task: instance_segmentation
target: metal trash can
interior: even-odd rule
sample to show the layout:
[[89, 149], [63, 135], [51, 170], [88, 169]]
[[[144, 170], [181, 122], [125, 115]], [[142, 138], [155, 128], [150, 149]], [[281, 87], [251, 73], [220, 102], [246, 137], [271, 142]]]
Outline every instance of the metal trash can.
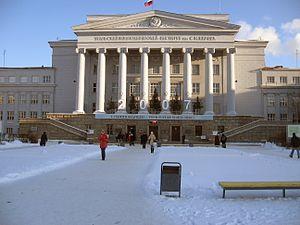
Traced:
[[178, 192], [178, 197], [182, 196], [181, 195], [181, 169], [182, 167], [180, 163], [176, 162], [163, 162], [161, 165], [161, 179], [160, 190], [160, 194], [161, 196], [162, 192], [169, 192], [168, 195], [169, 196], [174, 196], [174, 192]]

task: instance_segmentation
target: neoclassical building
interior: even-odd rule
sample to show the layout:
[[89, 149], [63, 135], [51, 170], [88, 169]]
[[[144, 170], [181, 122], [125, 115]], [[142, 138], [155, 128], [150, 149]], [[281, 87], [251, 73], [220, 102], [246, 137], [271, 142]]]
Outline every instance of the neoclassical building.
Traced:
[[[105, 105], [111, 98], [119, 103], [118, 113], [126, 112], [129, 96], [133, 94], [143, 103], [140, 105], [147, 105], [156, 87], [163, 103], [167, 106], [169, 100], [176, 94], [180, 95], [182, 101], [194, 100], [197, 96], [203, 100], [204, 108], [203, 115], [262, 115], [260, 108], [261, 101], [260, 96], [255, 87], [256, 80], [254, 70], [265, 66], [264, 52], [267, 42], [263, 41], [236, 41], [234, 36], [238, 33], [240, 26], [229, 23], [229, 15], [185, 15], [159, 11], [150, 11], [144, 13], [129, 15], [109, 15], [88, 16], [86, 24], [72, 27], [79, 39], [72, 41], [60, 41], [50, 42], [53, 52], [53, 65], [56, 69], [57, 82], [56, 101], [58, 112], [91, 113], [105, 113]], [[185, 112], [191, 111], [191, 107], [186, 107]]]
[[[267, 88], [263, 83], [266, 76], [265, 57], [264, 52], [268, 42], [258, 40], [240, 41], [235, 38], [241, 26], [230, 23], [228, 14], [178, 14], [155, 10], [141, 13], [124, 15], [89, 15], [85, 24], [73, 26], [73, 31], [77, 36], [77, 40], [62, 40], [49, 42], [52, 52], [52, 65], [55, 69], [54, 114], [49, 113], [46, 120], [22, 120], [20, 132], [24, 134], [34, 126], [40, 131], [47, 129], [53, 137], [65, 135], [72, 138], [96, 138], [96, 134], [102, 129], [113, 135], [121, 131], [126, 132], [132, 130], [137, 133], [154, 131], [158, 138], [164, 142], [180, 142], [183, 136], [196, 142], [207, 138], [217, 131], [231, 131], [240, 126], [249, 128], [251, 123], [259, 128], [258, 122], [269, 116], [265, 105]], [[162, 111], [158, 114], [153, 114], [149, 107], [155, 91], [161, 104]], [[180, 100], [182, 107], [179, 114], [170, 111], [171, 102], [175, 99]], [[137, 112], [131, 114], [129, 109], [133, 97], [139, 106]], [[193, 110], [196, 99], [202, 103], [202, 108], [197, 111]], [[111, 103], [116, 103], [116, 110], [111, 110]], [[295, 76], [298, 77], [300, 70], [294, 70]], [[288, 120], [291, 115], [281, 115]], [[256, 132], [258, 138], [262, 137], [262, 133]], [[227, 135], [237, 134], [236, 130]], [[299, 90], [297, 83], [294, 89]], [[280, 137], [285, 128], [282, 127]], [[95, 130], [90, 133], [86, 130]]]

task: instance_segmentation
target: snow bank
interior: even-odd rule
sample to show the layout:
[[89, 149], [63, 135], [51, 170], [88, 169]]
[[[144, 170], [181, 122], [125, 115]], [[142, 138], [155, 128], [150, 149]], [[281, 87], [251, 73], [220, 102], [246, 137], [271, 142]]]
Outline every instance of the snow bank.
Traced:
[[[19, 142], [11, 144], [16, 147], [22, 146], [24, 148], [15, 148], [8, 151], [0, 151], [0, 183], [7, 183], [34, 176], [54, 170], [62, 168], [72, 164], [77, 163], [85, 159], [99, 155], [99, 147], [96, 145], [68, 145], [64, 144], [47, 146], [48, 147], [31, 147], [23, 143], [17, 143]], [[121, 147], [111, 146], [107, 149], [108, 154], [112, 151], [120, 150], [125, 149]]]
[[[157, 155], [152, 170], [146, 177], [146, 185], [148, 193], [160, 206], [163, 211], [173, 218], [175, 224], [199, 224], [203, 225], [214, 224], [279, 224], [287, 224], [298, 225], [300, 220], [300, 197], [300, 191], [288, 190], [286, 199], [281, 198], [281, 191], [227, 191], [227, 199], [222, 199], [222, 190], [217, 183], [221, 181], [291, 181], [296, 180], [300, 181], [300, 162], [286, 158], [272, 156], [261, 153], [264, 149], [257, 149], [256, 153], [250, 152], [240, 151], [236, 148], [234, 149], [210, 148], [206, 147], [188, 148], [162, 147]], [[160, 164], [165, 161], [173, 161], [182, 163], [182, 198], [172, 198], [159, 196], [160, 176]]]

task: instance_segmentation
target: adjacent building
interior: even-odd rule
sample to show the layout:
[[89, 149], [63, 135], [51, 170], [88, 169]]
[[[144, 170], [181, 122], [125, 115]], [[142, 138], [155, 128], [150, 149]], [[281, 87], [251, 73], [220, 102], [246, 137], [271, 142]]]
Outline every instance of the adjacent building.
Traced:
[[41, 118], [46, 116], [46, 113], [54, 112], [55, 75], [55, 69], [50, 67], [39, 67], [17, 68], [0, 68], [0, 119], [2, 122], [2, 133], [13, 135], [18, 134], [19, 123], [19, 119], [32, 118]]

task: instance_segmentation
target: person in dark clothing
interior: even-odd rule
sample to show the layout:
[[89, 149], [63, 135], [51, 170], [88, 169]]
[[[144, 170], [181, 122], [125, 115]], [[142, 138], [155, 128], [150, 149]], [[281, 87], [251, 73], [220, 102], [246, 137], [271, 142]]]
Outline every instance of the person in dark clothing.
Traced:
[[143, 149], [147, 148], [146, 147], [147, 142], [148, 138], [146, 133], [144, 131], [143, 134], [141, 136], [141, 144]]
[[294, 132], [293, 135], [291, 139], [291, 144], [292, 150], [289, 156], [292, 158], [293, 158], [294, 151], [295, 151], [296, 149], [297, 153], [298, 158], [300, 158], [299, 150], [300, 142], [299, 136], [298, 138]]
[[135, 138], [133, 132], [129, 132], [128, 138], [129, 144], [130, 146], [134, 146], [134, 140]]
[[185, 137], [187, 136], [183, 135], [182, 136], [182, 144], [185, 144]]
[[215, 146], [220, 146], [220, 142], [219, 135], [220, 134], [215, 135]]
[[224, 148], [226, 148], [227, 137], [223, 134], [221, 136], [221, 141], [223, 149]]
[[46, 143], [48, 140], [46, 132], [43, 132], [42, 137], [41, 135], [40, 146], [46, 146]]

